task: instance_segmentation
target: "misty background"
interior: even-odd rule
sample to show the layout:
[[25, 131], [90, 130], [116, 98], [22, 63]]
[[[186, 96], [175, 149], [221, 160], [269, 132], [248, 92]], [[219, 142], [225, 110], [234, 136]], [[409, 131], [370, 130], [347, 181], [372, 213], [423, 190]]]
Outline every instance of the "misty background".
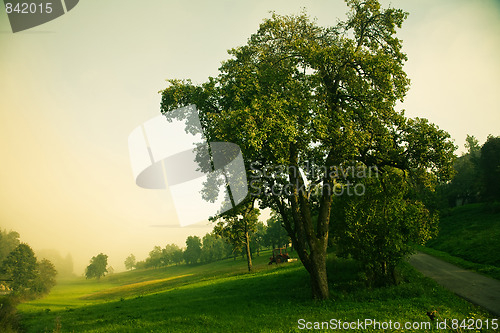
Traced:
[[[347, 7], [342, 0], [296, 1], [159, 1], [135, 2], [86, 0], [58, 19], [26, 31], [13, 34], [3, 8], [0, 18], [0, 228], [19, 232], [23, 241], [31, 245], [39, 257], [59, 256], [63, 262], [73, 261], [75, 274], [81, 275], [92, 256], [102, 252], [109, 256], [109, 264], [117, 271], [124, 270], [123, 260], [132, 252], [141, 261], [155, 245], [177, 244], [182, 247], [188, 235], [202, 236], [212, 230], [208, 222], [181, 228], [176, 219], [175, 210], [168, 191], [144, 189], [136, 186], [130, 166], [127, 140], [131, 130], [159, 114], [160, 96], [157, 92], [166, 87], [166, 78], [190, 78], [197, 84], [216, 74], [221, 62], [228, 58], [226, 50], [244, 44], [264, 18], [270, 17], [269, 11], [285, 14], [299, 13], [303, 8], [322, 25], [333, 25], [345, 16]], [[500, 77], [500, 2], [495, 0], [475, 1], [457, 0], [415, 1], [394, 0], [381, 3], [408, 11], [410, 15], [398, 33], [409, 59], [405, 68], [413, 84], [404, 102], [400, 105], [409, 117], [424, 117], [450, 133], [461, 153], [467, 133], [476, 136], [482, 145], [488, 134], [499, 135], [500, 115], [499, 105]]]

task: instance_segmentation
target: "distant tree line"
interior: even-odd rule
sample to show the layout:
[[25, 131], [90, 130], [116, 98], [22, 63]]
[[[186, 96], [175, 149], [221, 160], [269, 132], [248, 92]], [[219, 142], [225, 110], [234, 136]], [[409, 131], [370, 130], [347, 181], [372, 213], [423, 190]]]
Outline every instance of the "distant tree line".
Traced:
[[[149, 252], [149, 256], [145, 259], [141, 261], [137, 261], [135, 255], [131, 254], [126, 258], [124, 262], [126, 269], [157, 268], [172, 265], [187, 264], [208, 263], [229, 258], [236, 258], [241, 255], [250, 260], [253, 255], [260, 255], [260, 251], [267, 248], [286, 247], [291, 242], [285, 230], [281, 224], [282, 222], [277, 214], [273, 213], [267, 223], [267, 225], [260, 221], [254, 220], [249, 228], [247, 225], [248, 234], [248, 238], [244, 236], [244, 226], [242, 230], [240, 223], [234, 223], [229, 226], [222, 224], [216, 225], [213, 232], [207, 234], [201, 238], [197, 236], [188, 236], [185, 243], [187, 247], [181, 248], [175, 244], [168, 244], [163, 248], [157, 245]], [[248, 240], [249, 258], [246, 249], [247, 238]]]
[[455, 160], [454, 164], [455, 174], [451, 181], [441, 186], [439, 194], [441, 199], [441, 206], [446, 207], [452, 207], [472, 203], [480, 202], [491, 203], [500, 201], [500, 137], [496, 137], [489, 135], [485, 143], [480, 147], [478, 140], [473, 136], [467, 135], [465, 146], [467, 152], [463, 154]]

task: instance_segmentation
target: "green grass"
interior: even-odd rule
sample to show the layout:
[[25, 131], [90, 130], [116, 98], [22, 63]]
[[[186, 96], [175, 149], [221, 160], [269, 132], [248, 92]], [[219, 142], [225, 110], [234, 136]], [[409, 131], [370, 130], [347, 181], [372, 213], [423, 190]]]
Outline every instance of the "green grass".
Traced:
[[449, 262], [465, 268], [470, 269], [500, 280], [500, 213], [491, 210], [483, 204], [471, 204], [451, 209], [445, 216], [441, 217], [440, 224], [440, 231], [438, 236], [426, 244], [426, 248], [419, 248], [424, 252], [441, 258]]
[[19, 305], [21, 322], [26, 332], [273, 332], [298, 332], [298, 320], [302, 318], [310, 322], [337, 319], [344, 321], [371, 318], [380, 321], [409, 321], [428, 322], [427, 311], [438, 310], [440, 318], [488, 318], [488, 314], [440, 287], [430, 279], [424, 277], [405, 263], [401, 268], [402, 283], [396, 286], [368, 290], [359, 279], [358, 265], [350, 260], [337, 259], [331, 254], [328, 263], [332, 300], [317, 302], [310, 299], [309, 277], [300, 262], [267, 266], [267, 255], [255, 258], [255, 271], [251, 273], [246, 272], [246, 262], [241, 260], [226, 260], [206, 265], [190, 266], [176, 266], [155, 270], [141, 270], [117, 274], [98, 281], [88, 281], [81, 279], [62, 281], [46, 298]]

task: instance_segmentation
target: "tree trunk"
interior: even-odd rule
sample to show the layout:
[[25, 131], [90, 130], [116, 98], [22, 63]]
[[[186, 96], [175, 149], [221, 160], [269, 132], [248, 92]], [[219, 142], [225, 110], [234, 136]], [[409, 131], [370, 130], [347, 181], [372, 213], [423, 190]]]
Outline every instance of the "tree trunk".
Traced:
[[245, 233], [245, 245], [247, 260], [248, 267], [248, 271], [251, 271], [252, 269], [252, 262], [250, 248], [250, 238], [247, 230]]
[[313, 257], [311, 255], [311, 269], [309, 270], [310, 276], [312, 295], [314, 299], [324, 300], [329, 298], [329, 291], [327, 275], [326, 266], [326, 253], [322, 254], [318, 254]]
[[[279, 212], [283, 219], [283, 224], [302, 263], [310, 275], [312, 297], [315, 299], [324, 300], [329, 298], [329, 290], [326, 266], [329, 226], [332, 198], [333, 194], [328, 191], [323, 191], [320, 198], [318, 217], [315, 224], [313, 219], [309, 199], [309, 194], [304, 190], [305, 186], [302, 176], [293, 171], [298, 169], [298, 155], [296, 149], [296, 144], [292, 143], [290, 147], [290, 163], [297, 168], [289, 168], [289, 180], [292, 185], [292, 193], [286, 198], [290, 206], [279, 198], [275, 198], [275, 202]], [[332, 149], [329, 153], [326, 161], [326, 165], [328, 170], [334, 165], [333, 160], [337, 153]], [[323, 180], [324, 184], [329, 188], [333, 188], [334, 182], [333, 178], [330, 173], [326, 173]]]

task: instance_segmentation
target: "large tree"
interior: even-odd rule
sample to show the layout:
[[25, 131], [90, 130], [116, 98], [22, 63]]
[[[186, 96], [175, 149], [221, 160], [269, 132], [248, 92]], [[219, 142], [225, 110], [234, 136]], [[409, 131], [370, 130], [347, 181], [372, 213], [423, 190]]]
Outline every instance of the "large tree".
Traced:
[[230, 50], [231, 58], [222, 64], [219, 75], [200, 85], [195, 85], [188, 81], [171, 80], [169, 87], [162, 91], [162, 110], [166, 115], [171, 110], [189, 104], [197, 104], [206, 139], [210, 142], [223, 141], [239, 144], [246, 162], [252, 195], [260, 199], [259, 207], [271, 207], [280, 213], [283, 223], [304, 266], [310, 274], [313, 298], [325, 299], [329, 297], [326, 261], [331, 206], [334, 188], [350, 186], [332, 171], [354, 161], [368, 167], [376, 165], [379, 171], [388, 166], [409, 171], [423, 169], [442, 177], [447, 177], [453, 148], [448, 135], [423, 119], [409, 120], [395, 110], [396, 102], [404, 98], [410, 83], [402, 67], [407, 56], [402, 52], [401, 41], [394, 35], [408, 14], [395, 8], [382, 9], [376, 0], [348, 0], [350, 10], [347, 20], [331, 27], [320, 27], [305, 14], [294, 16], [281, 16], [274, 14], [263, 22], [257, 32], [251, 36], [246, 45]]

